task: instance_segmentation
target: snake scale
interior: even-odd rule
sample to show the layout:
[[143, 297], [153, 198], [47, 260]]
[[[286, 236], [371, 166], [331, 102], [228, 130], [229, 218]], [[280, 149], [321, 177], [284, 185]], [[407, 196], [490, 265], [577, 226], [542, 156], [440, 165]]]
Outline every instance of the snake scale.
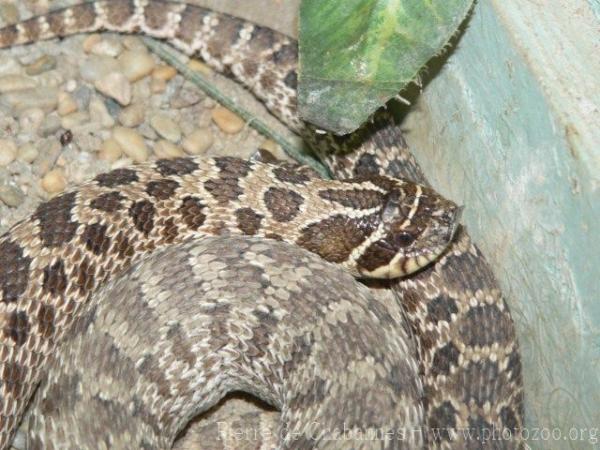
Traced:
[[[181, 158], [113, 171], [39, 206], [33, 215], [0, 238], [0, 288], [1, 368], [0, 448], [6, 448], [54, 348], [88, 310], [96, 291], [147, 255], [181, 243], [190, 238], [211, 235], [245, 234], [295, 244], [345, 268], [354, 275], [388, 279], [417, 271], [413, 276], [382, 282], [396, 292], [416, 340], [423, 394], [419, 401], [425, 418], [424, 445], [443, 448], [516, 448], [522, 445], [518, 433], [524, 415], [520, 357], [512, 320], [489, 266], [462, 227], [455, 231], [459, 208], [430, 189], [404, 144], [399, 128], [384, 114], [349, 138], [314, 135], [305, 129], [295, 111], [297, 43], [274, 31], [185, 3], [138, 0], [116, 0], [84, 3], [0, 29], [1, 48], [70, 34], [100, 30], [143, 33], [168, 40], [175, 47], [204, 59], [208, 64], [240, 81], [292, 129], [305, 135], [318, 153], [335, 147], [340, 151], [326, 158], [333, 170], [349, 181], [321, 181], [308, 170], [285, 164], [269, 164], [226, 158], [207, 160]], [[484, 442], [481, 433], [493, 431], [496, 439]], [[475, 432], [470, 439], [462, 430]], [[425, 267], [443, 252], [442, 258]]]
[[[350, 430], [366, 427], [395, 439], [394, 433], [401, 429], [416, 430], [422, 428], [423, 410], [418, 406], [422, 388], [408, 330], [403, 328], [403, 311], [393, 297], [379, 298], [344, 271], [299, 248], [281, 242], [267, 243], [256, 237], [211, 237], [165, 248], [146, 261], [134, 265], [126, 277], [117, 278], [97, 292], [95, 306], [78, 322], [67, 357], [55, 355], [50, 363], [52, 382], [46, 382], [31, 409], [29, 430], [47, 429], [40, 439], [33, 432], [27, 448], [97, 448], [96, 442], [107, 442], [107, 448], [168, 448], [183, 424], [197, 412], [198, 406], [212, 405], [231, 389], [252, 392], [282, 410], [281, 422], [286, 428], [283, 448], [330, 448], [325, 443], [333, 437], [328, 431], [340, 427], [338, 409], [344, 410], [344, 420]], [[424, 438], [417, 432], [405, 438], [402, 448], [421, 447]], [[126, 405], [144, 404], [148, 413], [131, 415]], [[205, 435], [202, 448], [219, 449], [217, 438], [209, 445]], [[128, 306], [125, 314], [114, 314], [123, 303]], [[305, 430], [304, 417], [311, 417], [309, 429]], [[159, 398], [158, 407], [148, 407]]]

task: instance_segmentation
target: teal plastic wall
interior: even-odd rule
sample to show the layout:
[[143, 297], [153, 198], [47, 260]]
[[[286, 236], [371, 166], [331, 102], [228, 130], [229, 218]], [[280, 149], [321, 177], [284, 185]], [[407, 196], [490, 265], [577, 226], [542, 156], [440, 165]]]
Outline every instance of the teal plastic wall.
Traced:
[[[476, 6], [455, 46], [428, 83], [404, 120], [408, 141], [428, 177], [441, 192], [465, 205], [464, 222], [495, 270], [516, 321], [523, 356], [529, 442], [532, 448], [600, 448], [600, 189], [599, 91], [600, 81], [600, 28], [587, 0], [573, 1], [584, 18], [559, 11], [550, 17], [527, 8], [560, 6], [560, 1], [528, 2], [481, 0]], [[588, 52], [595, 46], [596, 54]]]

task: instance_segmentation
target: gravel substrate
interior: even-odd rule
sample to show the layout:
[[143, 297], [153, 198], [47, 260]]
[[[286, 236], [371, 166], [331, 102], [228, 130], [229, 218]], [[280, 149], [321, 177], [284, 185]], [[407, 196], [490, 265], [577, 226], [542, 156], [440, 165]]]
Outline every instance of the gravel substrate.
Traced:
[[[251, 129], [236, 115], [217, 104], [149, 51], [138, 37], [103, 33], [49, 41], [0, 51], [0, 235], [17, 221], [29, 216], [37, 204], [104, 171], [161, 157], [172, 157], [184, 155], [228, 155], [248, 157], [259, 147], [267, 147], [282, 157], [278, 147]], [[281, 125], [265, 116], [263, 108], [238, 86], [216, 75], [202, 62], [191, 59], [188, 65], [213, 80], [218, 87], [282, 133]], [[0, 7], [0, 17], [5, 24], [32, 15], [22, 6], [4, 2]], [[38, 1], [34, 13], [43, 13], [48, 6]], [[53, 2], [53, 7], [73, 2]]]

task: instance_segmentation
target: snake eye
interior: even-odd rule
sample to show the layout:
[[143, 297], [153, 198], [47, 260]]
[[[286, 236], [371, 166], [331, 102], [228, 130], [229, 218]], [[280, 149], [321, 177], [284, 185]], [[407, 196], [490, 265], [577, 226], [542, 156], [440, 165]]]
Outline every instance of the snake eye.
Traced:
[[395, 241], [398, 247], [406, 247], [412, 244], [415, 240], [415, 236], [409, 233], [403, 232], [399, 233], [395, 236]]

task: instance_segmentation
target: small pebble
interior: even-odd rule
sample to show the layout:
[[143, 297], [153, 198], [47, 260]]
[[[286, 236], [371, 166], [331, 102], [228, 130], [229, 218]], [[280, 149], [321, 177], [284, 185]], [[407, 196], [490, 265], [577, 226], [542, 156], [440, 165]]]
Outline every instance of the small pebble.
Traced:
[[5, 75], [0, 77], [0, 93], [4, 94], [5, 93], [32, 89], [36, 87], [37, 83], [34, 79], [27, 76], [19, 75]]
[[72, 93], [78, 88], [78, 84], [76, 80], [74, 79], [70, 79], [66, 81], [63, 87], [66, 92]]
[[44, 137], [54, 134], [61, 126], [61, 119], [56, 114], [52, 114], [46, 116], [39, 129], [40, 135]]
[[55, 69], [57, 64], [56, 58], [50, 55], [43, 55], [32, 63], [25, 66], [25, 71], [27, 75], [34, 76]]
[[51, 194], [55, 194], [61, 192], [66, 188], [67, 182], [62, 169], [57, 168], [49, 171], [43, 177], [41, 181], [41, 186], [47, 193]]
[[58, 104], [57, 111], [60, 116], [65, 116], [73, 113], [78, 110], [78, 106], [76, 102], [71, 95], [65, 92], [59, 92], [58, 97]]
[[0, 75], [16, 74], [21, 72], [23, 66], [19, 63], [18, 59], [6, 52], [6, 54], [0, 54]]
[[139, 133], [132, 129], [123, 127], [115, 127], [113, 131], [113, 137], [122, 149], [125, 154], [130, 157], [136, 162], [142, 162], [148, 160], [148, 149], [143, 138]]
[[117, 140], [113, 138], [104, 140], [98, 153], [98, 158], [106, 161], [113, 162], [117, 160], [121, 157], [123, 153], [122, 149]]
[[244, 128], [245, 124], [244, 120], [240, 117], [234, 113], [227, 109], [221, 106], [216, 106], [218, 107], [214, 108], [211, 114], [212, 119], [222, 131], [228, 134], [237, 134]]
[[8, 206], [11, 207], [17, 207], [22, 204], [25, 199], [25, 195], [22, 190], [15, 186], [9, 185], [0, 186], [0, 200]]
[[27, 163], [32, 163], [37, 157], [39, 153], [36, 146], [32, 143], [25, 143], [18, 149], [17, 158]]
[[124, 106], [129, 105], [131, 102], [132, 95], [131, 84], [124, 74], [119, 72], [112, 72], [96, 81], [94, 85], [98, 91], [115, 100], [120, 104]]
[[137, 82], [132, 85], [133, 89], [133, 99], [134, 99], [133, 103], [145, 103], [152, 98], [152, 93], [150, 85], [151, 78], [147, 77]]
[[39, 145], [39, 155], [34, 162], [33, 167], [34, 172], [39, 176], [47, 173], [55, 164], [63, 149], [59, 141], [54, 136], [41, 141]]
[[38, 130], [44, 121], [46, 117], [46, 113], [42, 109], [38, 108], [29, 108], [21, 112], [19, 118], [19, 124], [21, 129], [30, 132], [34, 132]]
[[17, 147], [14, 141], [9, 139], [0, 139], [0, 166], [6, 166], [16, 159], [17, 155]]
[[129, 50], [147, 51], [147, 47], [138, 36], [132, 35], [123, 36], [122, 41], [125, 48]]
[[40, 1], [28, 2], [27, 7], [30, 12], [34, 15], [39, 15], [44, 14], [48, 12], [50, 6], [49, 4], [49, 0], [38, 0]]
[[284, 160], [288, 159], [288, 157], [280, 145], [279, 145], [274, 141], [270, 139], [266, 139], [259, 145], [259, 149], [265, 150], [267, 151], [278, 160]]
[[117, 102], [111, 98], [106, 98], [104, 102], [109, 113], [113, 118], [117, 118], [123, 108], [118, 102]]
[[176, 92], [170, 102], [170, 106], [175, 109], [180, 109], [188, 107], [194, 105], [198, 103], [203, 99], [205, 94], [197, 88], [194, 87], [190, 84], [184, 83]]
[[159, 65], [153, 70], [152, 77], [158, 79], [165, 81], [169, 81], [177, 75], [177, 70], [171, 66], [167, 65]]
[[103, 56], [93, 55], [84, 60], [80, 66], [80, 74], [83, 79], [89, 82], [93, 83], [105, 77], [114, 72], [120, 73], [121, 67], [118, 61], [114, 58]]
[[146, 108], [144, 104], [139, 103], [135, 103], [125, 108], [123, 108], [119, 114], [118, 119], [121, 124], [126, 127], [133, 128], [138, 126], [145, 120], [145, 116]]
[[19, 21], [19, 10], [14, 4], [10, 3], [4, 3], [0, 5], [0, 14], [5, 24], [13, 24]]
[[150, 88], [152, 93], [154, 94], [158, 94], [162, 93], [166, 90], [167, 86], [167, 82], [161, 79], [153, 78], [151, 80]]
[[213, 133], [207, 128], [201, 128], [195, 130], [191, 133], [183, 140], [182, 145], [183, 149], [189, 154], [195, 155], [202, 154], [211, 147], [214, 141]]
[[157, 157], [162, 158], [171, 158], [183, 156], [185, 155], [182, 149], [171, 142], [167, 140], [162, 139], [155, 144], [154, 149], [154, 153]]
[[120, 55], [118, 59], [121, 65], [122, 72], [130, 82], [134, 82], [143, 78], [151, 74], [155, 67], [155, 62], [152, 56], [148, 52], [144, 51], [127, 50]]
[[110, 167], [111, 169], [112, 170], [125, 167], [131, 166], [134, 162], [131, 158], [121, 158], [113, 162]]
[[149, 124], [144, 122], [137, 129], [140, 134], [146, 139], [153, 141], [155, 141], [158, 139], [158, 135], [154, 129]]
[[83, 50], [87, 53], [90, 53], [96, 44], [97, 45], [102, 40], [102, 36], [99, 34], [91, 34], [85, 38], [82, 45]]
[[97, 55], [115, 57], [119, 56], [123, 50], [123, 47], [119, 39], [114, 36], [103, 36], [101, 39], [93, 44], [89, 52], [90, 53]]
[[160, 113], [155, 115], [150, 119], [150, 123], [154, 130], [162, 137], [173, 142], [178, 142], [181, 138], [181, 130], [175, 121], [165, 114]]
[[48, 87], [52, 87], [56, 88], [62, 86], [65, 81], [64, 75], [57, 70], [51, 70], [46, 72], [41, 73], [35, 77], [35, 79], [39, 86], [43, 88]]
[[67, 130], [72, 130], [77, 127], [90, 121], [90, 117], [88, 113], [84, 111], [78, 111], [63, 117], [61, 120], [61, 127]]
[[279, 147], [277, 143], [270, 139], [266, 139], [261, 142], [260, 147], [258, 148], [263, 149], [273, 154], [278, 151], [280, 147]]
[[103, 127], [108, 128], [113, 127], [115, 123], [114, 118], [110, 114], [104, 102], [98, 97], [94, 97], [89, 104], [89, 111], [90, 117], [93, 122], [99, 122]]
[[44, 86], [26, 90], [10, 92], [3, 95], [3, 100], [14, 108], [17, 113], [26, 109], [35, 108], [40, 108], [46, 112], [49, 113], [55, 110], [58, 102], [58, 90], [54, 87], [48, 87]]
[[83, 110], [87, 109], [91, 100], [92, 96], [93, 90], [87, 86], [82, 85], [75, 88], [72, 92], [73, 98], [77, 103], [78, 109]]

